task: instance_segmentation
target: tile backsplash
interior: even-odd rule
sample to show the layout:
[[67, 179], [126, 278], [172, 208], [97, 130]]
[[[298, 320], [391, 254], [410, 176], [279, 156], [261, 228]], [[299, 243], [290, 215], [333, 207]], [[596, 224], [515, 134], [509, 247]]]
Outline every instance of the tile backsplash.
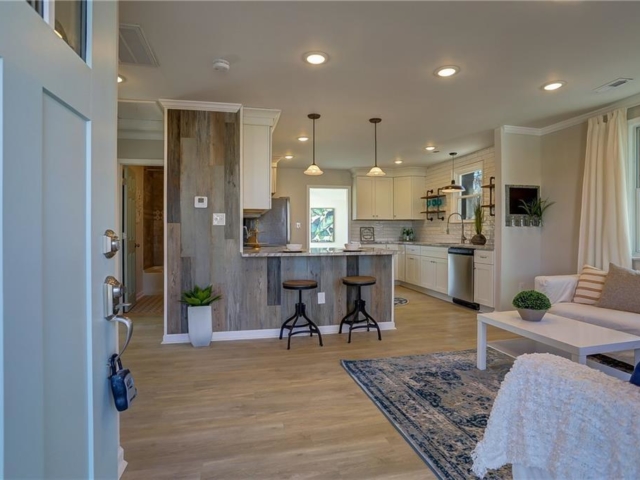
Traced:
[[414, 222], [410, 221], [352, 221], [350, 229], [350, 241], [360, 241], [360, 227], [374, 227], [375, 241], [396, 241], [400, 240], [403, 228], [414, 228], [415, 232]]

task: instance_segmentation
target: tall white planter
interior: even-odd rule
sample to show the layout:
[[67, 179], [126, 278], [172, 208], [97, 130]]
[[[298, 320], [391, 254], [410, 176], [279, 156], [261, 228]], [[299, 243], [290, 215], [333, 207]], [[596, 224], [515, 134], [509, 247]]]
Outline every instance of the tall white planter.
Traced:
[[209, 306], [188, 306], [188, 333], [190, 341], [194, 347], [200, 347], [209, 346], [212, 338], [212, 308], [210, 304]]

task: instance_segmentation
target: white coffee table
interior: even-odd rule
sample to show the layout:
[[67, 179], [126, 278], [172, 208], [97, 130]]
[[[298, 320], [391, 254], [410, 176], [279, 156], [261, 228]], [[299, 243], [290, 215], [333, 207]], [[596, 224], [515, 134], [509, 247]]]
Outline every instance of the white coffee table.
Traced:
[[509, 311], [477, 314], [477, 369], [486, 370], [487, 328], [488, 324], [568, 353], [573, 361], [584, 364], [588, 355], [634, 350], [636, 365], [640, 360], [640, 337], [630, 334], [594, 325], [547, 313], [540, 322], [531, 322], [522, 320], [517, 311]]

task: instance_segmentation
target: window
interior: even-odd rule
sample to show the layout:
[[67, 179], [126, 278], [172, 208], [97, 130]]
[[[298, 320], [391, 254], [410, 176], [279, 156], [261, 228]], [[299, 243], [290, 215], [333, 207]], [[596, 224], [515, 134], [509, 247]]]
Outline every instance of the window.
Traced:
[[640, 257], [640, 117], [629, 122], [630, 157], [630, 198], [631, 196], [630, 209], [631, 221], [630, 223], [633, 246], [633, 256], [636, 258]]
[[86, 0], [26, 0], [43, 19], [53, 28], [56, 35], [68, 44], [83, 60], [86, 59], [86, 43], [87, 9]]
[[457, 212], [461, 214], [465, 221], [474, 219], [474, 212], [477, 204], [482, 202], [482, 184], [483, 172], [481, 163], [475, 163], [470, 165], [462, 167], [456, 169], [455, 176], [457, 183], [465, 188], [465, 192], [458, 194], [457, 203]]

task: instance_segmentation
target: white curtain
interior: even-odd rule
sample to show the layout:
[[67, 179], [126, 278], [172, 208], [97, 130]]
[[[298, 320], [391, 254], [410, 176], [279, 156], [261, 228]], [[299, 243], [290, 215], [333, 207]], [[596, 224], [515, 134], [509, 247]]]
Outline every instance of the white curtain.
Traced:
[[628, 130], [626, 109], [619, 109], [605, 115], [589, 118], [584, 177], [583, 182], [579, 245], [578, 273], [586, 263], [608, 271], [609, 262], [627, 268], [631, 268], [631, 245], [628, 210], [627, 169]]

